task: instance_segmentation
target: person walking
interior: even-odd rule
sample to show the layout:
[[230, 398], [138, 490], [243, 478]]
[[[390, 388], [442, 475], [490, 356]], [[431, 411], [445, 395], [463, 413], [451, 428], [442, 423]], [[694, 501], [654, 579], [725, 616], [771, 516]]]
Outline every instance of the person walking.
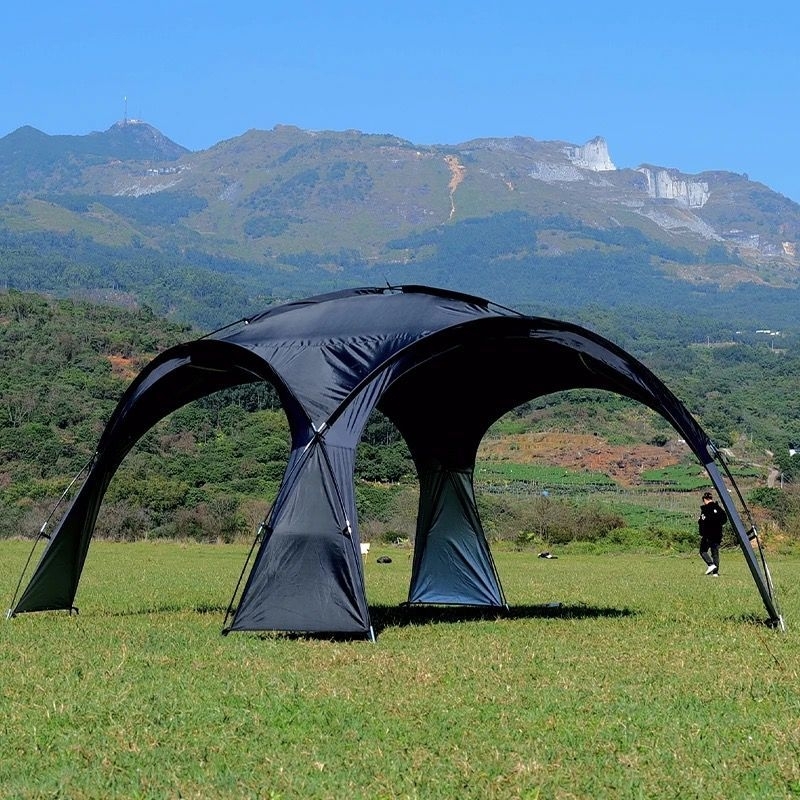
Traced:
[[700, 545], [699, 549], [700, 555], [707, 566], [706, 575], [718, 576], [720, 563], [719, 558], [719, 550], [722, 539], [722, 528], [727, 520], [727, 516], [724, 510], [713, 498], [711, 492], [707, 491], [702, 495], [702, 503], [698, 520], [698, 525], [700, 537]]

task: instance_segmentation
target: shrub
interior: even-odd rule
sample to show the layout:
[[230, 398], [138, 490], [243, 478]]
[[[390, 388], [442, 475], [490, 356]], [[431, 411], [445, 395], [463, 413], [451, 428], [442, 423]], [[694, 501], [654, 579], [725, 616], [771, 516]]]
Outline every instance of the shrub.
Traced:
[[596, 503], [578, 504], [542, 498], [541, 508], [543, 512], [541, 529], [548, 544], [564, 544], [574, 541], [585, 541], [594, 542], [606, 536], [613, 530], [624, 526], [624, 519], [617, 514], [606, 510]]
[[234, 498], [215, 498], [191, 508], [181, 508], [163, 525], [155, 531], [154, 535], [161, 537], [188, 539], [200, 542], [220, 542], [229, 543], [252, 536], [249, 521], [239, 509], [239, 502]]
[[106, 503], [101, 508], [93, 534], [96, 538], [114, 541], [135, 541], [148, 538], [153, 525], [153, 519], [145, 508], [122, 501]]
[[623, 527], [625, 523], [621, 515], [605, 508], [595, 501], [583, 502], [568, 501], [548, 496], [541, 496], [532, 499], [524, 510], [516, 538], [517, 542], [521, 544], [540, 542], [549, 545], [564, 544], [575, 541], [594, 542], [607, 536], [613, 531]]
[[777, 488], [767, 487], [759, 487], [751, 491], [748, 496], [748, 501], [751, 505], [763, 507], [766, 510], [780, 522], [783, 522], [791, 511], [793, 503], [792, 493]]
[[359, 520], [363, 522], [373, 520], [387, 523], [395, 510], [395, 502], [398, 492], [397, 487], [361, 482], [356, 485], [356, 502]]

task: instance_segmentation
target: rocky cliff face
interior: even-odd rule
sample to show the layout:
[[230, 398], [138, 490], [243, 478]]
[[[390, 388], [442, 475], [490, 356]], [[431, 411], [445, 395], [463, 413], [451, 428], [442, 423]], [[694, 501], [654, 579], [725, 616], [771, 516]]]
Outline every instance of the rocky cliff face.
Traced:
[[551, 153], [547, 160], [537, 160], [529, 171], [529, 177], [549, 183], [585, 181], [588, 177], [587, 172], [600, 172], [615, 171], [616, 167], [610, 157], [606, 140], [598, 136], [583, 145], [564, 145], [557, 154]]
[[652, 168], [643, 166], [636, 169], [645, 176], [647, 183], [647, 193], [650, 198], [672, 200], [680, 205], [691, 208], [702, 208], [709, 199], [709, 186], [707, 182], [688, 180], [677, 174], [665, 169]]
[[536, 162], [528, 173], [531, 178], [548, 183], [584, 181], [586, 173], [579, 168], [570, 164], [555, 164], [547, 162]]
[[592, 139], [582, 146], [567, 145], [563, 151], [574, 166], [594, 171], [614, 171], [616, 167], [610, 157], [606, 140], [599, 136]]

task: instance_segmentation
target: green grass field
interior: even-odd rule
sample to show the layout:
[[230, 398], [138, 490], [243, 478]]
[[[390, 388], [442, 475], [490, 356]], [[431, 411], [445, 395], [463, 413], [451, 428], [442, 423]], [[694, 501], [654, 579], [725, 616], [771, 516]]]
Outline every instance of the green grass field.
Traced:
[[[560, 555], [558, 560], [537, 559], [533, 553], [501, 551], [494, 555], [512, 611], [501, 619], [453, 609], [400, 612], [410, 572], [409, 550], [372, 547], [366, 567], [368, 592], [378, 637], [377, 644], [241, 634], [220, 635], [224, 612], [245, 556], [246, 547], [163, 543], [93, 544], [78, 596], [79, 616], [56, 613], [24, 615], [0, 625], [2, 688], [0, 695], [0, 797], [9, 798], [613, 798], [777, 798], [800, 796], [800, 639], [800, 557], [772, 557], [771, 566], [789, 630], [785, 635], [757, 624], [766, 615], [740, 552], [724, 551], [722, 578], [705, 578], [699, 557], [684, 555]], [[9, 603], [29, 544], [0, 542], [0, 587]], [[376, 564], [380, 554], [390, 554], [392, 564]]]

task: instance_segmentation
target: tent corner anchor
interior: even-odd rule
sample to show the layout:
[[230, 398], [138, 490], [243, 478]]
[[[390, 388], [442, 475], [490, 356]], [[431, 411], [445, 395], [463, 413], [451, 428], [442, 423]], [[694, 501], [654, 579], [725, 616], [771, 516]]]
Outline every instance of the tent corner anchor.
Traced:
[[784, 633], [786, 632], [786, 628], [784, 620], [782, 614], [777, 617], [769, 618], [765, 621], [765, 625], [770, 628], [779, 630]]

